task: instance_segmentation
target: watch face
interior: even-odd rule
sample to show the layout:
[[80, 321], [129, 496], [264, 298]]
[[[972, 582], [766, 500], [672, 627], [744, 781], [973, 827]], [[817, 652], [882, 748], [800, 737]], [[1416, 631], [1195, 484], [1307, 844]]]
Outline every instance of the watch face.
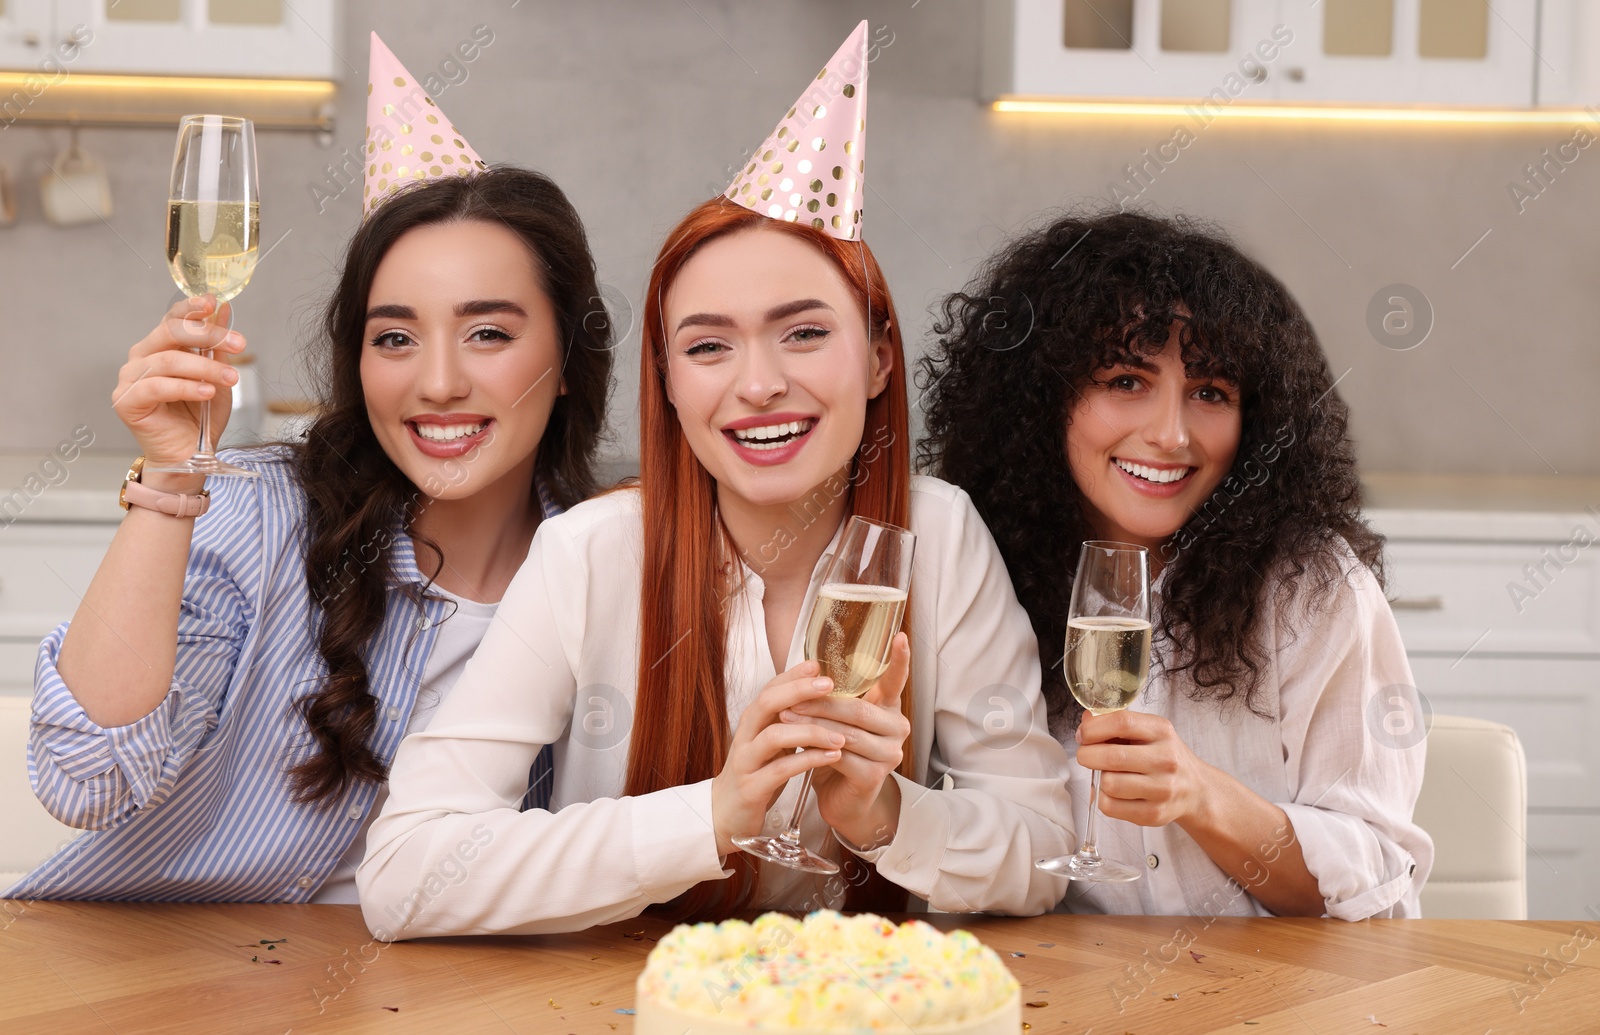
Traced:
[[142, 471], [146, 458], [142, 455], [135, 458], [130, 466], [119, 494], [119, 504], [124, 511], [129, 510], [131, 506], [126, 497], [127, 487], [130, 482], [140, 482], [142, 478]]

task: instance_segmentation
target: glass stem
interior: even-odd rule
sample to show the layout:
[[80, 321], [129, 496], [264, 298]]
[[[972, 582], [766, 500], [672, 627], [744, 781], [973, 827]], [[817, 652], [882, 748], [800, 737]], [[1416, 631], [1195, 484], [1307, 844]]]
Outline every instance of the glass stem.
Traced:
[[1086, 836], [1079, 849], [1078, 855], [1098, 862], [1100, 858], [1097, 848], [1097, 822], [1101, 772], [1097, 769], [1092, 771], [1091, 784], [1091, 792], [1089, 800]]
[[814, 770], [808, 770], [805, 774], [797, 802], [787, 829], [781, 836], [782, 840], [797, 847], [800, 845], [800, 830], [801, 818], [811, 789]]
[[[213, 454], [210, 441], [210, 431], [211, 399], [201, 399], [199, 413], [199, 430], [196, 457], [210, 458]], [[196, 349], [197, 354], [206, 358], [211, 358], [214, 350], [206, 349]]]

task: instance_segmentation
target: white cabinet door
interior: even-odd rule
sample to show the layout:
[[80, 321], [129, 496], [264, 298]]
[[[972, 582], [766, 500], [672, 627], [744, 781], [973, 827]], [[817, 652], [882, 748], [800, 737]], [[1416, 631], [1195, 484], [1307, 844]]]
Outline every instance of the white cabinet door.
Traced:
[[38, 639], [0, 639], [0, 697], [12, 697], [31, 698], [33, 693], [33, 675], [38, 646]]
[[[1068, 98], [1173, 99], [1191, 103], [1209, 97], [1213, 107], [1270, 101], [1402, 105], [1528, 106], [1535, 103], [1541, 69], [1577, 103], [1586, 84], [1583, 67], [1600, 59], [1594, 48], [1561, 48], [1572, 32], [1593, 22], [1600, 39], [1600, 14], [1577, 11], [1578, 0], [1546, 0], [1542, 18], [1540, 0], [1497, 0], [1491, 5], [1445, 0], [1089, 0], [986, 0], [982, 78], [985, 100], [1004, 95]], [[1559, 52], [1560, 65], [1541, 60], [1534, 47], [1542, 39]], [[1199, 41], [1215, 50], [1177, 49]], [[1069, 46], [1069, 32], [1077, 32], [1079, 45]]]
[[[1535, 102], [1535, 72], [1539, 59], [1534, 48], [1540, 37], [1539, 0], [1497, 0], [1492, 4], [1443, 4], [1436, 0], [1328, 0], [1314, 6], [1287, 0], [1280, 5], [1282, 19], [1295, 35], [1274, 73], [1277, 98], [1288, 101], [1493, 106], [1528, 106]], [[1384, 34], [1361, 16], [1388, 13], [1387, 53], [1352, 54], [1349, 50], [1381, 47]], [[1477, 53], [1481, 41], [1481, 57], [1440, 55]]]
[[0, 529], [0, 697], [32, 697], [33, 673], [40, 640], [59, 623], [72, 617], [118, 526], [104, 523], [39, 523], [17, 522]]
[[[0, 68], [37, 72], [49, 78], [59, 74], [44, 62], [53, 60], [66, 72], [341, 80], [347, 68], [339, 54], [341, 27], [339, 0], [4, 0], [4, 14], [0, 16]], [[63, 60], [69, 36], [80, 44]]]
[[1580, 920], [1592, 922], [1600, 918], [1600, 812], [1546, 811], [1531, 812], [1528, 818], [1529, 846], [1527, 869], [1529, 920]]
[[37, 641], [55, 626], [73, 615], [118, 527], [114, 524], [17, 523], [0, 530], [0, 639]]
[[[1199, 99], [1220, 90], [1225, 104], [1236, 98], [1267, 100], [1266, 73], [1256, 53], [1259, 45], [1275, 55], [1276, 0], [1229, 0], [1228, 12], [1213, 34], [1226, 42], [1218, 51], [1176, 50], [1164, 46], [1163, 35], [1173, 36], [1171, 26], [1164, 26], [1163, 0], [1128, 0], [1132, 18], [1104, 26], [1105, 47], [1067, 47], [1068, 0], [986, 0], [984, 89], [988, 99], [1005, 94], [1040, 96]], [[1102, 18], [1118, 4], [1101, 1], [1083, 6], [1089, 18]]]
[[1515, 729], [1524, 749], [1528, 768], [1530, 808], [1600, 809], [1600, 754], [1593, 745], [1600, 742], [1600, 659], [1470, 658], [1455, 665], [1449, 658], [1412, 656], [1410, 660], [1417, 686], [1434, 714], [1459, 715], [1502, 723]]
[[1385, 549], [1389, 595], [1408, 652], [1447, 654], [1454, 660], [1470, 649], [1469, 657], [1516, 654], [1600, 656], [1600, 548], [1579, 549], [1571, 543], [1469, 543], [1390, 540]]

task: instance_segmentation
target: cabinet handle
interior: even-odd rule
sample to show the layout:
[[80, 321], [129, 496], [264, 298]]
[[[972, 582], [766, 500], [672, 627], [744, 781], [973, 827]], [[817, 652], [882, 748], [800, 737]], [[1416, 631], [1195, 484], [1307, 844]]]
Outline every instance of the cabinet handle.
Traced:
[[1444, 609], [1444, 601], [1441, 595], [1433, 595], [1425, 597], [1398, 597], [1390, 600], [1392, 610], [1417, 611], [1438, 611]]

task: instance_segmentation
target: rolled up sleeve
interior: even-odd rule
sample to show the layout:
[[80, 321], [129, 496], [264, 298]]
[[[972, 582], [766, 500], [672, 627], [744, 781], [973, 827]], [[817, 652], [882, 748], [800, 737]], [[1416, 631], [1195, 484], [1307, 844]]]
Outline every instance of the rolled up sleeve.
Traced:
[[1414, 693], [1414, 682], [1391, 610], [1372, 574], [1362, 566], [1339, 590], [1334, 605], [1320, 610], [1340, 622], [1313, 619], [1297, 650], [1304, 651], [1300, 665], [1284, 680], [1281, 698], [1286, 759], [1292, 783], [1290, 801], [1278, 802], [1290, 819], [1310, 873], [1317, 879], [1327, 916], [1348, 920], [1420, 916], [1419, 894], [1433, 863], [1433, 841], [1411, 818], [1421, 786], [1425, 756], [1425, 731], [1387, 728], [1386, 719], [1397, 713], [1390, 698]]
[[168, 692], [151, 712], [126, 726], [104, 728], [89, 718], [58, 670], [59, 651], [70, 623], [64, 623], [42, 640], [36, 662], [28, 754], [29, 777], [38, 800], [61, 822], [82, 829], [106, 829], [124, 821], [140, 810], [158, 807], [169, 797], [185, 765], [214, 729], [252, 620], [249, 596], [241, 587], [240, 570], [258, 566], [259, 521], [254, 499], [230, 499], [230, 486], [214, 490], [212, 510], [197, 521], [186, 574], [178, 626], [176, 666]]

